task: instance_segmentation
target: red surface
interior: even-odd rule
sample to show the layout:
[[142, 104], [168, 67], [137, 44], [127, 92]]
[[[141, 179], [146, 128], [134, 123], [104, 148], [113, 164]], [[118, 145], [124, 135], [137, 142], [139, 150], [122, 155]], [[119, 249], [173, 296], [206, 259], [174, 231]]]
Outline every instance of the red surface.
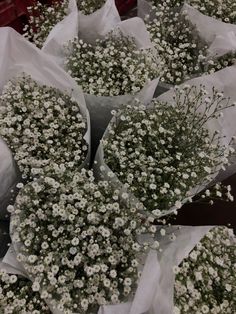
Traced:
[[27, 7], [33, 4], [34, 0], [2, 0], [4, 1], [0, 1], [0, 27], [3, 26], [9, 26], [21, 33], [23, 29], [24, 25], [27, 21], [27, 16], [28, 12], [27, 11]]
[[124, 15], [133, 8], [137, 5], [137, 1], [135, 0], [115, 0], [116, 5], [120, 15]]

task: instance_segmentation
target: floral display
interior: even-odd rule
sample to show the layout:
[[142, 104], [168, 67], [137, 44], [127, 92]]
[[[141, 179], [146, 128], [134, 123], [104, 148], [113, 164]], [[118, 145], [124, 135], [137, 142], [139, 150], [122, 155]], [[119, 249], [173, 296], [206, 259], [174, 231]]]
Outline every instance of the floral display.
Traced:
[[65, 65], [68, 72], [78, 83], [83, 89], [85, 93], [106, 96], [110, 96], [123, 95], [128, 93], [135, 94], [148, 82], [159, 76], [159, 68], [154, 55], [151, 50], [145, 49], [141, 50], [137, 48], [133, 38], [125, 36], [121, 34], [110, 34], [103, 40], [97, 40], [95, 47], [85, 42], [81, 39], [76, 39], [69, 44], [68, 49], [68, 56]]
[[[71, 179], [46, 177], [25, 186], [18, 195], [13, 211], [15, 215], [12, 222], [13, 228], [13, 243], [22, 243], [22, 247], [17, 260], [23, 263], [25, 268], [33, 279], [33, 291], [39, 291], [59, 309], [65, 313], [88, 313], [102, 304], [115, 304], [127, 299], [136, 286], [138, 277], [138, 257], [146, 248], [138, 242], [137, 236], [146, 232], [155, 232], [156, 228], [147, 221], [138, 211], [142, 204], [131, 205], [127, 199], [127, 194], [118, 190], [113, 190], [107, 181], [95, 182], [92, 171], [84, 171], [71, 173]], [[154, 241], [151, 245], [156, 245]]]
[[95, 11], [99, 9], [105, 4], [106, 0], [77, 0], [78, 9], [84, 14], [87, 15], [94, 13]]
[[45, 302], [41, 299], [40, 294], [32, 289], [32, 283], [30, 280], [23, 277], [19, 275], [11, 274], [7, 274], [5, 270], [0, 270], [0, 312], [3, 314], [11, 314], [9, 313], [16, 314], [22, 313], [43, 314], [50, 314], [51, 312]]
[[0, 134], [10, 148], [22, 174], [23, 179], [29, 180], [32, 177], [57, 172], [64, 173], [70, 169], [80, 166], [85, 159], [88, 150], [88, 146], [84, 139], [87, 127], [85, 118], [82, 115], [78, 103], [69, 96], [52, 87], [46, 86], [42, 86], [28, 76], [23, 76], [11, 81], [6, 84], [0, 97]]
[[152, 40], [159, 54], [163, 64], [161, 76], [161, 81], [174, 85], [179, 84], [195, 76], [197, 76], [203, 73], [212, 73], [235, 63], [236, 59], [236, 53], [227, 54], [219, 58], [208, 58], [208, 45], [200, 36], [195, 28], [184, 14], [175, 9], [173, 9], [167, 5], [165, 6], [160, 5], [155, 9], [156, 17], [153, 21], [147, 23], [147, 28], [150, 34]]
[[234, 0], [223, 0], [225, 1], [219, 0], [184, 0], [186, 1], [180, 0], [153, 0], [151, 1], [154, 6], [158, 6], [161, 5], [175, 7], [180, 7], [185, 3], [189, 4], [190, 5], [198, 10], [205, 15], [207, 15], [220, 20], [226, 23], [230, 23], [235, 24], [236, 22], [236, 4]]
[[42, 48], [50, 32], [56, 24], [62, 20], [67, 15], [68, 11], [68, 0], [61, 1], [53, 1], [53, 3], [50, 7], [37, 1], [30, 7], [28, 7], [29, 21], [26, 25], [24, 29], [24, 36], [28, 39], [34, 42], [37, 47]]
[[236, 279], [236, 261], [235, 238], [232, 230], [225, 227], [216, 227], [208, 232], [206, 236], [200, 241], [187, 257], [182, 261], [180, 265], [174, 267], [175, 279], [174, 294], [175, 308], [174, 313], [179, 314], [190, 313], [194, 314], [201, 313], [227, 313], [231, 314], [235, 312], [236, 306], [236, 289], [235, 285]]
[[[30, 18], [24, 36], [36, 45], [31, 44], [14, 31], [4, 28], [0, 32], [3, 43], [0, 66], [2, 73], [0, 100], [0, 136], [3, 148], [0, 155], [1, 199], [0, 216], [10, 221], [0, 222], [0, 236], [3, 249], [0, 253], [0, 314], [78, 314], [123, 313], [204, 314], [236, 314], [236, 238], [228, 227], [211, 227], [201, 214], [203, 226], [181, 226], [187, 216], [182, 208], [184, 218], [175, 216], [184, 204], [195, 202], [212, 205], [215, 200], [235, 201], [231, 187], [222, 179], [235, 173], [235, 119], [236, 93], [234, 89], [235, 67], [236, 55], [228, 44], [233, 35], [230, 31], [225, 37], [214, 37], [211, 45], [203, 40], [182, 9], [185, 2], [207, 15], [228, 23], [236, 23], [236, 0], [147, 0], [151, 6], [141, 2], [140, 8], [152, 10], [143, 22], [139, 17], [121, 22], [114, 6], [117, 1], [96, 0], [63, 0], [47, 1], [35, 0], [29, 11]], [[188, 81], [190, 85], [179, 85], [196, 76], [200, 78]], [[198, 206], [187, 206], [190, 210], [199, 210]], [[54, 25], [67, 18], [51, 32]], [[134, 10], [122, 19], [136, 14]], [[157, 85], [159, 79], [166, 84]], [[217, 49], [226, 42], [224, 49]], [[190, 213], [191, 219], [197, 215]], [[170, 88], [166, 94], [160, 94]]]
[[[167, 103], [155, 99], [146, 107], [139, 102], [126, 106], [118, 112], [113, 112], [114, 118], [108, 129], [108, 135], [102, 140], [105, 162], [118, 178], [144, 205], [148, 211], [158, 215], [164, 211], [173, 207], [180, 208], [184, 199], [193, 197], [191, 190], [212, 180], [212, 176], [220, 165], [227, 164], [229, 149], [222, 145], [221, 136], [217, 130], [211, 134], [206, 126], [209, 121], [219, 117], [225, 109], [232, 105], [229, 99], [224, 98], [223, 94], [214, 89], [211, 97], [204, 88], [186, 86], [182, 89], [178, 88], [174, 89], [173, 102]], [[223, 196], [224, 193], [227, 199], [232, 199], [231, 195], [227, 188], [222, 194], [220, 185], [216, 195]]]

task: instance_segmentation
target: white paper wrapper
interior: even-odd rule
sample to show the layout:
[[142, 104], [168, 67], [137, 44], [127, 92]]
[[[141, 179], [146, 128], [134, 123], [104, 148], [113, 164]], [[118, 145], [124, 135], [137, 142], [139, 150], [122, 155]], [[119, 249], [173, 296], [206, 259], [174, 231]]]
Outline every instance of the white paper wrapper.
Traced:
[[105, 4], [100, 9], [93, 13], [89, 15], [84, 15], [79, 10], [79, 37], [90, 43], [94, 44], [97, 38], [102, 38], [113, 28], [121, 21], [120, 17], [115, 4], [115, 0], [107, 0]]
[[151, 2], [144, 0], [138, 0], [137, 2], [138, 14], [137, 12], [138, 17], [143, 18], [141, 19], [145, 19], [146, 15], [150, 15], [149, 16], [152, 21], [154, 17], [155, 19], [155, 15], [152, 11], [152, 6]]
[[13, 246], [12, 243], [2, 261], [2, 263], [0, 263], [0, 269], [4, 269], [8, 272], [12, 274], [18, 274], [24, 276], [22, 277], [27, 277], [27, 274], [23, 267], [17, 260], [15, 251]]
[[160, 245], [163, 251], [160, 253], [158, 253], [158, 264], [160, 268], [160, 274], [156, 291], [151, 307], [148, 314], [172, 314], [174, 306], [173, 302], [174, 298], [174, 286], [175, 276], [173, 272], [173, 266], [179, 265], [183, 259], [187, 257], [190, 252], [195, 246], [204, 236], [204, 235], [214, 227], [210, 227], [212, 226], [196, 227], [183, 226], [178, 231], [178, 227], [173, 227], [167, 228], [167, 234], [175, 233], [176, 239], [175, 241], [168, 241], [165, 236], [162, 241], [160, 239]]
[[46, 53], [53, 55], [56, 60], [58, 64], [63, 65], [64, 50], [64, 46], [69, 40], [73, 40], [78, 35], [79, 25], [79, 15], [77, 7], [76, 0], [69, 0], [68, 14], [62, 21], [55, 25], [49, 34], [42, 48], [42, 50]]
[[[63, 92], [67, 93], [72, 96], [79, 105], [83, 117], [87, 120], [88, 130], [85, 135], [85, 139], [88, 143], [89, 149], [88, 155], [84, 165], [88, 163], [90, 158], [90, 122], [89, 115], [81, 88], [76, 83], [67, 73], [54, 63], [52, 58], [44, 53], [29, 42], [12, 29], [7, 27], [2, 27], [0, 30], [0, 70], [1, 74], [0, 79], [0, 94], [4, 86], [9, 80], [21, 75], [23, 72], [31, 76], [33, 80], [37, 81], [39, 84], [51, 86], [56, 88]], [[0, 144], [0, 215], [2, 216], [6, 214], [5, 208], [9, 199], [9, 191], [16, 181], [17, 171], [10, 152], [1, 139]]]
[[4, 270], [7, 272], [5, 273], [11, 274], [20, 275], [24, 277], [24, 274], [19, 270], [13, 267], [8, 264], [4, 263], [5, 262], [0, 261], [0, 270]]
[[11, 190], [14, 189], [15, 184], [17, 181], [17, 168], [16, 166], [11, 152], [4, 141], [0, 138], [0, 219], [4, 219], [7, 218], [7, 213], [6, 209], [9, 204], [10, 200], [12, 196]]
[[110, 29], [110, 31], [117, 32], [117, 31], [121, 31], [124, 35], [125, 36], [133, 37], [135, 41], [136, 45], [139, 49], [144, 49], [153, 48], [153, 44], [151, 42], [150, 36], [143, 21], [143, 20], [138, 17], [135, 17], [121, 22], [116, 25], [115, 27]]

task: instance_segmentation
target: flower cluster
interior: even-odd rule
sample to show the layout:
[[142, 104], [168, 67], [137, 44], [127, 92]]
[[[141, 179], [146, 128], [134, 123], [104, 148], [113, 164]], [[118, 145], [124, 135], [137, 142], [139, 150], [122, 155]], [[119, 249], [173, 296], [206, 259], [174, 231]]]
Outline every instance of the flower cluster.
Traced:
[[67, 170], [81, 165], [87, 154], [87, 144], [84, 139], [86, 128], [86, 122], [81, 113], [77, 102], [67, 95], [54, 88], [46, 86], [42, 86], [27, 76], [23, 76], [14, 80], [10, 81], [6, 84], [0, 97], [0, 134], [6, 142], [12, 152], [22, 174], [23, 179], [28, 180], [38, 175], [42, 175], [56, 172], [63, 173]]
[[[109, 127], [108, 134], [102, 141], [104, 152], [104, 158], [106, 163], [119, 179], [144, 205], [148, 211], [158, 216], [167, 210], [173, 207], [177, 209], [181, 207], [182, 201], [187, 198], [191, 201], [192, 194], [191, 190], [212, 180], [212, 175], [220, 165], [227, 163], [227, 158], [230, 150], [222, 145], [218, 130], [211, 134], [205, 125], [210, 121], [220, 116], [223, 110], [231, 106], [229, 99], [225, 99], [222, 94], [213, 88], [211, 97], [203, 87], [191, 87], [186, 85], [183, 89], [178, 88], [174, 90], [173, 100], [169, 103], [153, 100], [147, 107], [139, 103], [128, 105], [118, 112], [114, 112], [115, 117]], [[220, 194], [221, 186], [215, 194], [223, 196], [227, 199], [232, 200], [230, 189], [223, 188], [224, 192]]]
[[67, 15], [68, 11], [68, 0], [64, 0], [62, 1], [53, 1], [52, 5], [48, 6], [37, 1], [30, 7], [28, 7], [29, 20], [28, 24], [24, 27], [24, 37], [34, 42], [37, 47], [42, 48], [44, 44], [47, 37], [54, 26], [59, 22]]
[[41, 298], [39, 293], [32, 290], [32, 282], [29, 280], [20, 276], [21, 275], [7, 274], [5, 270], [0, 270], [0, 312], [3, 314], [17, 314], [21, 313], [44, 314], [50, 314], [51, 312], [45, 302]]
[[99, 9], [105, 4], [106, 0], [77, 0], [78, 9], [84, 14], [87, 15], [94, 13], [95, 11]]
[[138, 277], [138, 255], [145, 249], [137, 240], [137, 236], [148, 231], [155, 232], [156, 228], [147, 221], [138, 212], [141, 204], [131, 205], [125, 192], [112, 189], [108, 182], [104, 181], [95, 183], [92, 171], [85, 171], [83, 168], [81, 172], [74, 172], [71, 179], [46, 177], [26, 185], [19, 194], [13, 209], [15, 215], [12, 220], [13, 234], [12, 240], [16, 243], [22, 243], [21, 250], [17, 257], [19, 262], [23, 262], [25, 268], [33, 280], [33, 291], [41, 291], [41, 296], [50, 300], [51, 304], [65, 313], [87, 313], [97, 306], [108, 303], [115, 304], [128, 297], [136, 285]]
[[191, 314], [203, 313], [216, 314], [227, 313], [231, 314], [235, 312], [236, 306], [236, 289], [235, 285], [236, 279], [236, 261], [235, 238], [232, 231], [225, 227], [215, 227], [203, 238], [191, 252], [188, 257], [183, 260], [179, 266], [174, 266], [174, 271], [176, 275], [175, 280], [174, 293], [175, 308], [174, 313], [176, 314], [193, 313]]
[[71, 74], [86, 93], [105, 96], [110, 96], [123, 95], [127, 93], [135, 94], [148, 82], [158, 76], [159, 70], [153, 52], [147, 49], [145, 50], [138, 49], [133, 38], [126, 37], [120, 33], [119, 35], [109, 34], [104, 40], [97, 40], [95, 47], [80, 40], [76, 39], [69, 44], [68, 49], [68, 56], [65, 65], [69, 74]]
[[201, 73], [212, 73], [225, 67], [234, 64], [236, 57], [236, 53], [228, 54], [219, 58], [211, 58], [207, 57], [208, 51], [208, 45], [199, 35], [195, 26], [193, 26], [186, 16], [177, 9], [174, 9], [167, 5], [158, 5], [158, 7], [154, 9], [156, 17], [153, 21], [149, 22], [147, 20], [147, 28], [150, 34], [152, 40], [159, 54], [163, 64], [163, 69], [161, 75], [161, 81], [174, 85], [179, 84], [188, 79]]
[[152, 4], [157, 7], [161, 5], [170, 7], [175, 8], [181, 7], [185, 2], [198, 10], [205, 15], [218, 19], [226, 23], [230, 23], [235, 24], [236, 22], [236, 4], [234, 0], [223, 0], [225, 1], [219, 0], [151, 0]]

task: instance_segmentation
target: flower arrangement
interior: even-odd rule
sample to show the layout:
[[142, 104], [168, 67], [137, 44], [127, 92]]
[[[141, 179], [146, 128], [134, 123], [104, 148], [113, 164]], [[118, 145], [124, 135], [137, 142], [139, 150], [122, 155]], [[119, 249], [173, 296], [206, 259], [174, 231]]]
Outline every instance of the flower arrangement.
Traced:
[[235, 270], [236, 264], [235, 236], [233, 235], [233, 231], [225, 227], [216, 227], [208, 232], [206, 236], [201, 240], [186, 258], [182, 261], [180, 265], [174, 267], [175, 279], [174, 292], [175, 314], [190, 313], [230, 313], [234, 313], [236, 306], [236, 297], [235, 288], [236, 274]]
[[106, 0], [77, 0], [78, 9], [84, 14], [87, 15], [94, 13], [94, 12], [102, 7], [106, 2]]
[[218, 0], [184, 0], [186, 1], [180, 0], [153, 0], [151, 1], [154, 6], [166, 6], [174, 8], [179, 7], [180, 7], [185, 3], [189, 4], [190, 5], [198, 10], [202, 13], [209, 16], [220, 20], [226, 23], [230, 23], [235, 24], [236, 22], [236, 4], [234, 0], [224, 0], [226, 1]]
[[0, 97], [0, 134], [10, 148], [22, 174], [23, 179], [29, 180], [33, 177], [56, 172], [63, 173], [72, 168], [80, 166], [85, 159], [88, 148], [84, 138], [86, 131], [86, 121], [82, 115], [78, 104], [70, 96], [65, 94], [54, 88], [47, 86], [41, 86], [29, 76], [23, 76], [10, 81], [6, 84]]
[[123, 95], [128, 93], [135, 94], [148, 82], [157, 77], [159, 72], [159, 68], [156, 64], [154, 55], [151, 50], [146, 49], [141, 50], [137, 48], [133, 38], [126, 37], [120, 33], [118, 34], [109, 34], [105, 39], [96, 41], [95, 47], [81, 40], [76, 39], [69, 44], [68, 49], [68, 56], [65, 65], [68, 72], [78, 83], [86, 93], [104, 96], [112, 96]]
[[51, 312], [45, 302], [41, 298], [38, 292], [33, 291], [32, 286], [32, 282], [29, 280], [19, 275], [11, 274], [7, 274], [5, 270], [0, 270], [0, 310], [2, 314], [11, 314], [9, 313], [16, 314], [22, 313], [43, 314], [50, 314]]
[[235, 63], [236, 59], [236, 53], [228, 54], [219, 58], [211, 58], [207, 57], [208, 51], [208, 46], [199, 35], [196, 29], [184, 14], [177, 9], [173, 9], [172, 7], [159, 5], [155, 10], [156, 18], [152, 21], [147, 23], [147, 28], [150, 34], [152, 42], [153, 42], [159, 54], [163, 64], [161, 81], [174, 85], [182, 83], [186, 80], [203, 73], [212, 73]]
[[50, 32], [56, 24], [60, 22], [68, 13], [68, 0], [64, 0], [62, 1], [53, 1], [52, 5], [48, 6], [37, 1], [31, 6], [27, 8], [29, 16], [29, 20], [24, 29], [24, 37], [34, 42], [37, 47], [42, 48]]
[[[102, 141], [104, 153], [104, 161], [111, 170], [133, 195], [142, 202], [147, 210], [157, 216], [163, 215], [165, 211], [173, 207], [178, 210], [181, 206], [184, 199], [192, 200], [192, 191], [197, 187], [212, 181], [212, 176], [220, 165], [226, 164], [230, 148], [229, 149], [222, 145], [220, 136], [217, 130], [211, 134], [206, 124], [222, 115], [224, 110], [232, 105], [229, 99], [224, 98], [222, 93], [213, 88], [212, 96], [208, 95], [204, 87], [186, 86], [182, 89], [175, 87], [172, 102], [168, 103], [154, 99], [148, 106], [144, 106], [140, 103], [126, 105], [122, 110], [115, 112], [113, 121], [108, 128], [107, 135]], [[214, 194], [227, 199], [233, 200], [229, 188], [217, 185]]]
[[[107, 181], [95, 183], [92, 171], [85, 171], [83, 168], [81, 172], [73, 172], [70, 179], [63, 176], [49, 177], [42, 178], [25, 186], [19, 193], [14, 207], [10, 206], [9, 210], [14, 213], [11, 223], [13, 234], [12, 238], [13, 242], [23, 244], [17, 257], [33, 280], [33, 291], [41, 291], [41, 295], [49, 300], [51, 304], [64, 313], [88, 313], [100, 305], [107, 304], [116, 304], [127, 298], [136, 286], [138, 275], [138, 256], [148, 247], [147, 244], [141, 245], [138, 241], [138, 236], [143, 233], [150, 232], [155, 232], [156, 228], [150, 222], [137, 211], [141, 208], [141, 204], [131, 204], [126, 193], [117, 189], [113, 190]], [[150, 245], [156, 245], [154, 240]]]

